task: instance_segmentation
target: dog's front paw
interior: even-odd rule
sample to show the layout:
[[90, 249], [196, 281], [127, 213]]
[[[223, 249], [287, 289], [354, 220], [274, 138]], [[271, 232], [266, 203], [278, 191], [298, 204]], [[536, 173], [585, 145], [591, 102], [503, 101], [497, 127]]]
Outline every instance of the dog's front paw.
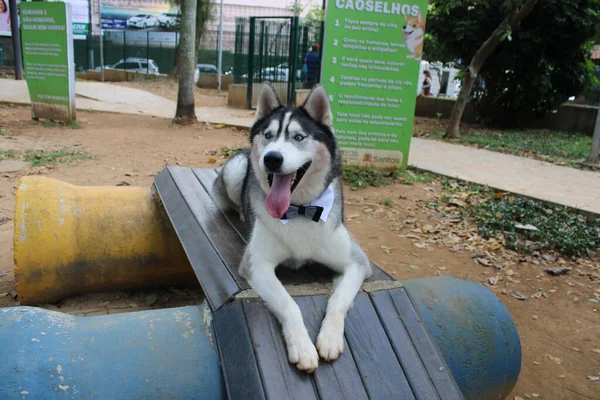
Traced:
[[290, 336], [287, 340], [287, 346], [289, 361], [297, 366], [298, 369], [310, 373], [314, 371], [318, 366], [318, 360], [319, 358], [315, 347], [307, 333], [303, 335], [297, 333]]
[[324, 360], [329, 361], [336, 360], [344, 350], [344, 325], [343, 320], [325, 319], [317, 338], [317, 347], [319, 354]]

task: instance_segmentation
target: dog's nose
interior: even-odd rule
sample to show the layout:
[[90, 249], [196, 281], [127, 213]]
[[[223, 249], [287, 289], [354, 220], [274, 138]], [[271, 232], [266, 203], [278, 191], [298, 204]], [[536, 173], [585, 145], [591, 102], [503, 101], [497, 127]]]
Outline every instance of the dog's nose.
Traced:
[[405, 26], [404, 24], [403, 29], [406, 29], [406, 25]]
[[269, 172], [278, 172], [281, 167], [283, 163], [284, 159], [281, 153], [275, 151], [271, 151], [264, 156], [264, 163]]

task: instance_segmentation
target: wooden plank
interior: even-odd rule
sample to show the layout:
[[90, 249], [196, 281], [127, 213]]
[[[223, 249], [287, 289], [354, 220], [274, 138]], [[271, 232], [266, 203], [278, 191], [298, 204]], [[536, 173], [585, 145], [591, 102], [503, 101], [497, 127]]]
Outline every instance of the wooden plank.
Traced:
[[213, 317], [216, 341], [220, 357], [220, 361], [227, 393], [229, 399], [252, 399], [261, 400], [266, 398], [258, 368], [241, 300], [236, 300], [215, 312]]
[[288, 360], [287, 350], [279, 324], [261, 299], [245, 300], [243, 302], [251, 337], [267, 398], [272, 399], [291, 399], [303, 400], [318, 399], [310, 374], [298, 370], [295, 365], [291, 364]]
[[345, 330], [348, 343], [368, 394], [371, 399], [415, 399], [414, 395], [378, 316], [367, 294], [361, 292], [355, 297], [354, 306], [348, 311]]
[[373, 269], [373, 273], [371, 277], [366, 280], [368, 281], [391, 280], [396, 280], [393, 278], [375, 264], [371, 262], [371, 265]]
[[433, 400], [440, 399], [440, 397], [405, 327], [392, 301], [389, 291], [383, 290], [369, 294], [389, 339], [414, 393], [417, 400]]
[[[217, 171], [213, 169], [204, 169], [194, 168], [193, 171], [197, 178], [210, 196], [212, 189], [213, 183], [217, 176]], [[225, 217], [243, 239], [246, 243], [249, 237], [246, 227], [244, 223], [236, 212], [232, 211], [226, 211], [221, 210]]]
[[207, 237], [188, 206], [168, 170], [164, 170], [155, 177], [155, 186], [167, 213], [206, 296], [213, 311], [219, 308], [240, 290], [238, 285], [225, 266], [222, 260]]
[[239, 267], [245, 247], [245, 243], [223, 215], [204, 188], [193, 173], [191, 169], [179, 167], [167, 167], [170, 173], [196, 219], [222, 259], [229, 272], [233, 277], [242, 290], [250, 287], [246, 280], [239, 275]]
[[[348, 343], [345, 341], [344, 353], [336, 360], [332, 362], [326, 362], [320, 358], [319, 362], [319, 366], [313, 374], [313, 380], [319, 394], [322, 399], [328, 399], [367, 400], [368, 397], [352, 355], [348, 347]], [[320, 296], [306, 296], [296, 297], [295, 299], [302, 312], [305, 325], [313, 342], [316, 343], [316, 339], [321, 326], [322, 321], [325, 315], [327, 303], [327, 297], [318, 295]]]
[[463, 396], [431, 335], [419, 315], [413, 303], [404, 288], [400, 288], [389, 291], [390, 296], [397, 311], [409, 333], [410, 337], [422, 360], [437, 390], [445, 400], [463, 400]]

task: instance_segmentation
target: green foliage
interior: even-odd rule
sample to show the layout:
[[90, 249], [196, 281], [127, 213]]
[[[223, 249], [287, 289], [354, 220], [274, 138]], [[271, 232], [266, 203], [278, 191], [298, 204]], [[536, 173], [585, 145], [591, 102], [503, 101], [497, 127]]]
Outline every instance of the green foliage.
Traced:
[[342, 177], [345, 183], [353, 190], [363, 189], [370, 186], [379, 187], [388, 185], [394, 182], [398, 175], [398, 172], [394, 172], [386, 171], [374, 168], [362, 168], [354, 166], [344, 166], [342, 173]]
[[393, 201], [389, 199], [385, 199], [381, 201], [381, 204], [388, 207], [393, 207]]
[[226, 158], [230, 158], [241, 151], [245, 150], [248, 147], [238, 146], [233, 146], [231, 147], [222, 147], [219, 151], [219, 155], [220, 155]]
[[[475, 211], [475, 217], [479, 232], [484, 238], [504, 238], [507, 248], [522, 252], [529, 252], [547, 250], [556, 250], [568, 255], [583, 256], [592, 251], [598, 251], [600, 247], [600, 218], [584, 216], [565, 207], [545, 204], [539, 201], [511, 196], [506, 196], [500, 199], [491, 199], [480, 204]], [[528, 229], [522, 228], [527, 225]]]
[[[501, 131], [479, 130], [470, 130], [461, 132], [461, 137], [458, 143], [487, 149], [493, 151], [545, 160], [551, 162], [561, 162], [574, 167], [581, 167], [580, 162], [588, 155], [591, 144], [591, 137], [574, 133], [530, 130], [526, 131]], [[444, 131], [431, 131], [430, 136], [435, 139], [442, 139]]]
[[39, 166], [50, 165], [55, 166], [59, 164], [70, 164], [75, 163], [81, 160], [94, 158], [94, 156], [88, 153], [82, 152], [64, 151], [66, 150], [55, 151], [35, 150], [29, 149], [22, 152], [11, 150], [0, 150], [0, 159], [19, 159], [30, 163], [34, 166]]
[[[590, 56], [590, 50], [594, 40], [600, 32], [600, 0], [540, 0], [518, 28], [504, 34], [504, 39], [493, 54], [484, 63], [480, 72], [480, 80], [473, 95], [478, 101], [478, 109], [487, 124], [515, 126], [529, 118], [549, 112], [572, 96], [577, 95], [595, 83], [594, 72]], [[463, 68], [468, 64], [477, 50], [509, 13], [518, 9], [525, 1], [487, 0], [433, 0], [427, 23], [428, 34], [436, 38], [432, 43], [426, 43], [425, 53], [439, 57], [439, 61], [428, 56], [429, 61], [447, 62], [457, 60]]]
[[434, 175], [429, 173], [410, 169], [404, 172], [392, 171], [388, 171], [375, 168], [365, 168], [347, 165], [343, 167], [342, 175], [343, 181], [353, 190], [359, 190], [370, 186], [377, 187], [389, 185], [395, 183], [399, 183], [409, 185], [416, 183], [431, 183], [436, 179]]

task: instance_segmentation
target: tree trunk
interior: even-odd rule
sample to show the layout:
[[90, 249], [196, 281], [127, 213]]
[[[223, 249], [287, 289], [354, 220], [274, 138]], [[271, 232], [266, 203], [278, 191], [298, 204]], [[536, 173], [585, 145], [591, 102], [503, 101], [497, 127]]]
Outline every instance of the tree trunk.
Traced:
[[592, 141], [592, 148], [589, 156], [585, 162], [592, 164], [598, 163], [599, 159], [600, 147], [600, 107], [599, 107], [596, 119], [594, 133]]
[[531, 11], [537, 2], [537, 0], [527, 0], [517, 13], [509, 15], [505, 18], [476, 52], [466, 70], [461, 89], [454, 106], [451, 115], [444, 138], [456, 139], [460, 138], [459, 129], [463, 113], [471, 94], [472, 89], [477, 79], [480, 69], [484, 63], [502, 41], [503, 37], [508, 30], [514, 30], [519, 26], [521, 22]]
[[206, 32], [207, 25], [209, 21], [212, 17], [212, 10], [213, 2], [210, 0], [197, 0], [196, 21], [195, 55], [195, 63], [197, 63], [200, 46], [202, 38]]
[[194, 82], [193, 82], [195, 66], [194, 53], [196, 24], [195, 26], [197, 0], [183, 0], [181, 6], [181, 21], [179, 51], [177, 63], [178, 80], [179, 84], [176, 114], [173, 122], [184, 125], [197, 123], [197, 119], [195, 113], [194, 90]]

